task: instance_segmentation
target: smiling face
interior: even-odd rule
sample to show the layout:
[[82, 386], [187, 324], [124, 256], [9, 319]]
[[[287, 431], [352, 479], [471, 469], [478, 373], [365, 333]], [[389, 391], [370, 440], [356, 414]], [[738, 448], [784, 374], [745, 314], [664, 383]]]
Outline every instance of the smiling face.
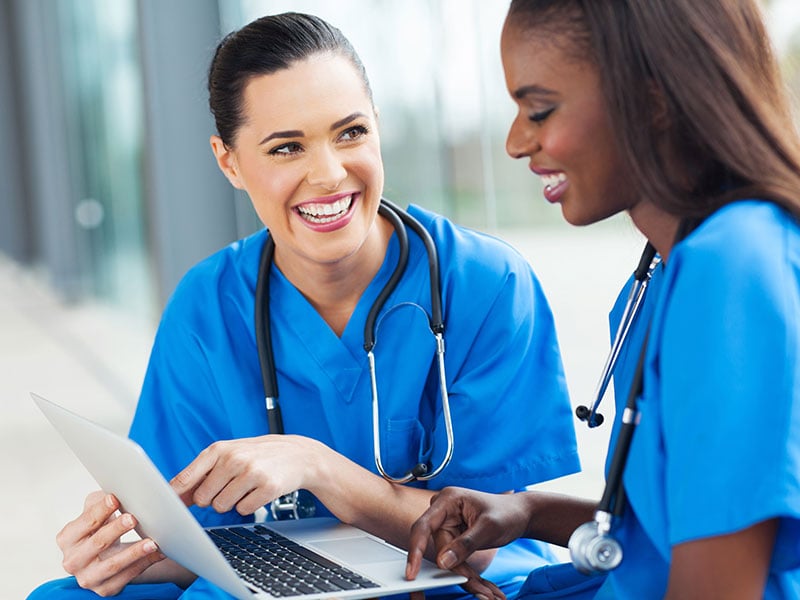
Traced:
[[317, 54], [271, 74], [255, 76], [246, 85], [243, 96], [244, 119], [236, 134], [234, 147], [225, 146], [217, 136], [212, 137], [212, 147], [222, 170], [234, 186], [247, 192], [259, 217], [268, 228], [275, 242], [275, 261], [283, 270], [301, 270], [313, 264], [334, 264], [355, 255], [369, 242], [379, 243], [382, 234], [375, 225], [384, 179], [375, 112], [362, 78], [350, 61], [341, 54]]
[[564, 50], [575, 46], [567, 34], [554, 33], [556, 27], [539, 30], [535, 27], [525, 29], [507, 19], [502, 33], [501, 50], [507, 87], [519, 110], [509, 130], [506, 146], [508, 153], [515, 158], [528, 158], [530, 170], [540, 176], [545, 186], [544, 194], [547, 201], [560, 204], [565, 220], [574, 225], [590, 224], [632, 207], [635, 201], [630, 189], [626, 187], [626, 172], [619, 155], [603, 94], [599, 72], [593, 63]]

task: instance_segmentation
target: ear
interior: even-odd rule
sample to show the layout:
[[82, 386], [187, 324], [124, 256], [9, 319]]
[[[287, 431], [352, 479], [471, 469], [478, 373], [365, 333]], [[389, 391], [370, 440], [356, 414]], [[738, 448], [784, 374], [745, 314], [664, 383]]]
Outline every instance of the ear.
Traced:
[[233, 186], [238, 189], [245, 189], [240, 177], [236, 157], [232, 150], [224, 143], [220, 137], [213, 134], [210, 138], [210, 144], [218, 165], [221, 171]]

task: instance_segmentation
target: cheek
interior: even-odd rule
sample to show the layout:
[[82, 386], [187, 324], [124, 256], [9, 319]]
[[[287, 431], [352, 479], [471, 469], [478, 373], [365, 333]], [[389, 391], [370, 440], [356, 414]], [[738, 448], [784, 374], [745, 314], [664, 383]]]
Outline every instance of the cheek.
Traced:
[[351, 164], [350, 169], [363, 183], [374, 188], [378, 194], [382, 193], [384, 181], [384, 172], [382, 159], [379, 146], [378, 147], [365, 148], [365, 152], [359, 154]]

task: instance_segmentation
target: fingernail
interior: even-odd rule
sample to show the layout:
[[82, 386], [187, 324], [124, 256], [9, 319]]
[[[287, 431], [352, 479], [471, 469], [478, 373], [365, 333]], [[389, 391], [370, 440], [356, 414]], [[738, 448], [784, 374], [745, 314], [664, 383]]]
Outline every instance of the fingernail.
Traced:
[[154, 552], [157, 548], [156, 544], [151, 540], [149, 540], [145, 542], [143, 546], [143, 550], [147, 553], [149, 553]]
[[489, 597], [485, 595], [481, 594], [476, 594], [476, 596], [475, 596], [477, 600], [489, 600]]
[[109, 508], [114, 508], [114, 503], [113, 496], [111, 495], [106, 495], [104, 499], [105, 505]]
[[126, 514], [122, 516], [122, 518], [124, 526], [128, 527], [132, 527], [134, 526], [134, 522], [133, 518], [130, 514]]
[[440, 556], [439, 560], [439, 564], [441, 568], [445, 569], [449, 569], [456, 564], [457, 558], [453, 551], [449, 550]]

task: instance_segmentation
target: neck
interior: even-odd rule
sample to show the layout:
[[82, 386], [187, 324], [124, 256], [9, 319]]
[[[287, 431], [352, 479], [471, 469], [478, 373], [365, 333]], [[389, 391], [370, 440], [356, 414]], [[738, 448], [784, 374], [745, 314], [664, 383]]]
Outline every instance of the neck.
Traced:
[[391, 224], [379, 216], [364, 242], [354, 253], [331, 262], [317, 262], [296, 255], [288, 256], [281, 254], [276, 246], [275, 264], [289, 281], [300, 291], [337, 335], [341, 336], [364, 291], [373, 279], [382, 265], [390, 237], [393, 232]]
[[644, 200], [639, 202], [629, 210], [629, 214], [635, 226], [649, 240], [666, 264], [672, 248], [680, 221], [679, 218], [664, 211], [652, 203]]

